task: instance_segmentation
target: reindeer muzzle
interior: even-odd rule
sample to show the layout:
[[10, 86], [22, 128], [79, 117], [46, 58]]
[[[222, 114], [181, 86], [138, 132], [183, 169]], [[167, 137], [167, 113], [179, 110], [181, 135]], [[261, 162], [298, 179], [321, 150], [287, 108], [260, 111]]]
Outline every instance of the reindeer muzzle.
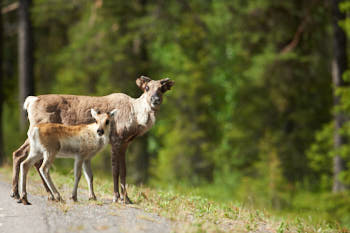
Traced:
[[152, 105], [157, 106], [161, 104], [161, 98], [159, 96], [155, 95], [154, 95], [152, 96], [151, 97], [151, 101]]

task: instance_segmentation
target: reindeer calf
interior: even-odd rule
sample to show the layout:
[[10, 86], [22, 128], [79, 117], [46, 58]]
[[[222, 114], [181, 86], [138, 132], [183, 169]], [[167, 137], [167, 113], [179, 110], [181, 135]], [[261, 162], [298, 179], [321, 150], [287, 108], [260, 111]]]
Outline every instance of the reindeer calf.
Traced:
[[89, 199], [96, 199], [93, 189], [93, 176], [91, 168], [91, 158], [109, 142], [110, 126], [111, 119], [116, 111], [116, 109], [108, 113], [99, 114], [95, 110], [91, 109], [91, 115], [96, 121], [95, 123], [72, 126], [50, 123], [39, 124], [32, 127], [28, 130], [28, 136], [30, 144], [30, 151], [28, 157], [20, 164], [21, 180], [21, 193], [19, 203], [30, 204], [27, 199], [26, 184], [27, 174], [30, 167], [43, 158], [43, 162], [39, 170], [46, 184], [50, 188], [51, 198], [49, 199], [60, 201], [61, 197], [54, 185], [49, 174], [49, 170], [56, 156], [64, 158], [75, 158], [74, 171], [75, 180], [72, 195], [72, 200], [77, 201], [77, 190], [79, 181], [81, 177], [81, 172], [82, 166], [89, 188]]

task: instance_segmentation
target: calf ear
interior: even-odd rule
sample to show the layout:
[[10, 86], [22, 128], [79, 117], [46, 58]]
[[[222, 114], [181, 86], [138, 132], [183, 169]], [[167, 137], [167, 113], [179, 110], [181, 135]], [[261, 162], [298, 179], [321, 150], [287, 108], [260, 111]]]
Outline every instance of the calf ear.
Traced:
[[110, 113], [109, 111], [109, 116], [111, 117], [115, 116], [114, 115], [118, 110], [117, 109], [113, 109]]
[[91, 114], [94, 119], [96, 119], [97, 118], [98, 112], [93, 109], [91, 109]]
[[162, 91], [165, 92], [171, 89], [171, 88], [175, 83], [174, 81], [169, 78], [165, 78], [165, 79], [160, 80], [160, 82], [162, 86]]
[[145, 90], [146, 84], [151, 81], [151, 79], [145, 76], [140, 76], [142, 77], [139, 77], [136, 81], [137, 86], [141, 89], [144, 90]]

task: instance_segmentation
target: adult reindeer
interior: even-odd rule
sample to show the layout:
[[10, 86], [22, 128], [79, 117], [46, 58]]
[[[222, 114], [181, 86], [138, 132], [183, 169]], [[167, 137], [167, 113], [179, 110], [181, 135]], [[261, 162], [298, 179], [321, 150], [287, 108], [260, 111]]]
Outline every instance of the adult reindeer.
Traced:
[[[134, 98], [122, 93], [116, 93], [100, 97], [65, 95], [45, 95], [29, 98], [28, 97], [24, 107], [28, 112], [28, 118], [31, 125], [36, 125], [42, 123], [60, 123], [68, 125], [88, 124], [94, 121], [90, 113], [90, 109], [97, 109], [103, 112], [108, 112], [114, 109], [118, 109], [111, 126], [110, 141], [112, 148], [112, 154], [111, 159], [114, 184], [114, 192], [113, 201], [117, 203], [118, 199], [125, 203], [131, 203], [126, 191], [126, 174], [125, 153], [130, 142], [136, 137], [142, 135], [153, 126], [157, 112], [162, 102], [162, 95], [174, 85], [174, 82], [168, 78], [159, 80], [153, 80], [144, 76], [142, 76], [136, 80], [136, 83], [143, 93], [139, 98]], [[12, 192], [11, 196], [17, 199], [19, 198], [18, 187], [18, 183], [20, 163], [28, 156], [29, 148], [28, 138], [21, 147], [13, 153], [13, 171]], [[42, 161], [40, 161], [34, 165], [39, 172]], [[119, 192], [119, 176], [121, 185], [121, 195]], [[44, 182], [45, 189], [49, 192], [48, 188]]]

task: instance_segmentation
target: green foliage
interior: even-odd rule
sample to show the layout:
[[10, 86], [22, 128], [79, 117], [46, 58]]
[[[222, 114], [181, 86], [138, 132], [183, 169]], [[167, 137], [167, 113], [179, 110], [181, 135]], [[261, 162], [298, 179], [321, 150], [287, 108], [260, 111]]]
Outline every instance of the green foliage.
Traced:
[[[334, 156], [337, 155], [341, 156], [346, 162], [345, 166], [349, 167], [350, 163], [350, 147], [347, 143], [336, 149], [333, 147], [334, 142], [334, 135], [335, 129], [333, 123], [329, 122], [316, 132], [314, 141], [309, 148], [307, 152], [307, 155], [310, 161], [311, 168], [316, 172], [319, 179], [319, 186], [324, 190], [330, 190], [333, 181], [332, 178], [333, 174], [332, 165]], [[350, 92], [348, 86], [344, 86], [335, 88], [334, 89], [334, 94], [338, 96], [339, 100], [339, 104], [332, 109], [331, 109], [334, 114], [342, 113], [347, 119], [350, 112]], [[350, 134], [350, 123], [346, 122], [339, 131], [339, 134], [348, 141]], [[350, 170], [344, 170], [339, 174], [339, 178], [345, 185], [350, 185]], [[344, 21], [338, 22], [349, 36], [350, 28], [349, 26], [350, 22], [347, 17]], [[348, 1], [345, 1], [340, 4], [340, 10], [347, 14], [350, 10], [350, 6]], [[350, 74], [347, 70], [343, 75], [344, 82], [349, 82], [350, 78]]]
[[7, 155], [8, 156], [4, 159], [9, 163], [13, 162], [12, 161], [12, 152], [16, 150], [24, 141], [26, 137], [26, 132], [20, 132], [19, 126], [18, 121], [19, 123], [19, 113], [18, 109], [20, 108], [18, 106], [15, 102], [14, 105], [18, 108], [13, 108], [9, 103], [5, 103], [3, 107], [3, 123], [2, 121], [3, 127], [4, 141], [5, 149], [4, 147], [5, 155]]
[[319, 188], [324, 191], [331, 190], [333, 179], [333, 173], [332, 166], [328, 166], [333, 163], [333, 158], [335, 153], [333, 143], [333, 136], [334, 128], [333, 124], [326, 124], [320, 131], [316, 133], [315, 142], [311, 144], [310, 148], [307, 152], [307, 155], [310, 161], [310, 166], [317, 175], [318, 172], [319, 180]]
[[325, 209], [331, 219], [335, 218], [337, 219], [347, 227], [349, 228], [350, 226], [350, 197], [349, 193], [344, 193], [340, 194], [327, 195], [324, 202], [325, 204]]

